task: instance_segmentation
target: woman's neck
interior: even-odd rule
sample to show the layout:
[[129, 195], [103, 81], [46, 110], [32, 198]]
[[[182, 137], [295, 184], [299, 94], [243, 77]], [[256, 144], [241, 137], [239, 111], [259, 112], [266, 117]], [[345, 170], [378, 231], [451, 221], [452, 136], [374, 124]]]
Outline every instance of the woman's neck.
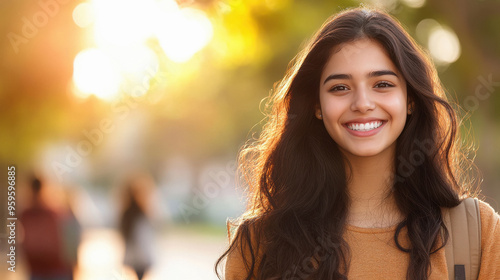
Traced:
[[392, 193], [392, 189], [394, 169], [394, 159], [395, 153], [394, 149], [389, 149], [373, 157], [366, 157], [348, 156], [350, 167], [348, 176], [349, 180], [347, 185], [350, 202], [348, 213], [348, 224], [361, 227], [388, 227], [397, 223], [402, 219], [400, 212], [397, 207]]

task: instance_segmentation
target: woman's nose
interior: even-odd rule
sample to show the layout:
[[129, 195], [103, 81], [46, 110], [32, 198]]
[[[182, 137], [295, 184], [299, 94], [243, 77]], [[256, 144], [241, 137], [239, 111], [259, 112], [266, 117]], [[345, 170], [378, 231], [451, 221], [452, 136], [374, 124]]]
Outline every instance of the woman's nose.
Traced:
[[351, 105], [351, 110], [354, 111], [358, 111], [362, 113], [364, 113], [375, 108], [375, 104], [370, 94], [369, 90], [363, 89], [357, 89], [352, 96], [353, 96], [353, 99]]

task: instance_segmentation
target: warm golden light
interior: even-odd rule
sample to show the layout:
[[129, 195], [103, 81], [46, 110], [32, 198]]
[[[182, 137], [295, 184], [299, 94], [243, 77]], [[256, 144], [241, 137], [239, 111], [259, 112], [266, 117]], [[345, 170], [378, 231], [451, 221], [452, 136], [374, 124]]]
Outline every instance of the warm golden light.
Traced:
[[136, 47], [120, 48], [112, 51], [105, 51], [97, 48], [85, 50], [79, 53], [74, 60], [74, 69], [73, 80], [81, 96], [84, 97], [93, 94], [102, 99], [110, 100], [117, 97], [120, 89], [125, 93], [137, 97], [146, 94], [149, 89], [151, 80], [156, 76], [159, 66], [158, 58], [154, 52], [145, 46], [134, 46]]
[[77, 94], [83, 97], [93, 94], [100, 98], [109, 100], [117, 97], [119, 92], [136, 96], [142, 96], [148, 92], [150, 82], [157, 74], [159, 67], [159, 62], [155, 52], [146, 46], [148, 39], [156, 37], [162, 50], [169, 59], [175, 62], [185, 62], [209, 43], [213, 35], [213, 28], [211, 22], [203, 11], [191, 8], [180, 9], [176, 2], [172, 0], [94, 0], [77, 5], [73, 12], [73, 21], [82, 28], [92, 27], [95, 48], [83, 51], [74, 60], [74, 82], [77, 89]]
[[84, 28], [88, 26], [93, 23], [95, 19], [94, 16], [93, 6], [89, 3], [85, 2], [78, 5], [77, 5], [73, 11], [72, 18], [73, 16], [73, 21], [80, 27]]
[[152, 28], [155, 21], [154, 17], [156, 8], [154, 0], [94, 0], [93, 3], [95, 17], [94, 30], [94, 38], [97, 45], [101, 47], [114, 46], [127, 46], [135, 44], [140, 44], [153, 35]]
[[423, 43], [423, 44], [427, 44], [429, 38], [429, 34], [435, 29], [441, 27], [440, 23], [434, 19], [430, 18], [429, 18], [421, 20], [417, 25], [416, 28], [416, 35], [419, 41]]
[[77, 89], [80, 91], [81, 96], [85, 96], [93, 94], [100, 98], [110, 100], [114, 98], [118, 94], [122, 80], [117, 69], [108, 55], [103, 51], [99, 49], [88, 49], [83, 51], [82, 51], [75, 57], [74, 62], [73, 80]]
[[424, 6], [426, 1], [427, 0], [403, 0], [402, 2], [408, 6], [408, 7], [415, 8], [420, 8]]
[[91, 229], [84, 232], [82, 242], [78, 251], [79, 269], [76, 279], [81, 280], [93, 280], [97, 279], [108, 280], [132, 280], [137, 279], [130, 270], [123, 266], [124, 246], [122, 239], [118, 232], [108, 229]]
[[122, 85], [123, 91], [127, 94], [137, 97], [146, 94], [150, 86], [150, 82], [157, 74], [159, 67], [159, 62], [155, 53], [149, 48], [145, 46], [137, 46], [133, 47], [116, 49], [112, 55], [113, 61], [120, 72], [123, 81]]
[[461, 51], [460, 44], [458, 39], [455, 33], [451, 30], [442, 27], [438, 27], [433, 29], [430, 33], [428, 41], [428, 47], [430, 52], [432, 56], [438, 64], [445, 65], [455, 62], [459, 58]]
[[207, 45], [211, 40], [213, 33], [213, 28], [211, 23], [205, 14], [205, 13], [199, 10], [190, 8], [185, 8], [177, 11], [173, 10], [169, 11], [162, 20], [162, 24], [157, 29], [157, 36], [161, 46], [167, 56], [172, 60], [176, 62], [184, 62], [188, 60], [197, 52]]

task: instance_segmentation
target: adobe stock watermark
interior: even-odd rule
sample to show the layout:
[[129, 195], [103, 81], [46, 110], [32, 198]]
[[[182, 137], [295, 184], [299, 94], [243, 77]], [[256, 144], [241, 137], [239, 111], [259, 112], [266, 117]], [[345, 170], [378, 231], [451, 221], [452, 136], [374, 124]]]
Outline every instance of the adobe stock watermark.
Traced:
[[495, 90], [495, 88], [500, 86], [500, 82], [493, 81], [493, 74], [489, 74], [486, 78], [482, 76], [478, 76], [479, 84], [475, 87], [474, 95], [470, 95], [465, 98], [463, 102], [464, 108], [468, 111], [472, 112], [478, 109], [480, 101], [484, 101], [490, 97]]
[[433, 143], [430, 139], [419, 140], [415, 138], [414, 143], [417, 149], [412, 150], [407, 161], [401, 154], [398, 158], [400, 163], [398, 164], [397, 171], [398, 171], [395, 175], [395, 180], [398, 182], [404, 182], [406, 178], [412, 175], [416, 168], [424, 163], [426, 156], [430, 156], [435, 150]]
[[152, 71], [147, 71], [147, 75], [145, 75], [141, 83], [134, 86], [129, 94], [124, 98], [112, 103], [111, 107], [111, 111], [118, 119], [104, 118], [99, 122], [98, 127], [88, 130], [84, 129], [82, 132], [84, 139], [79, 141], [75, 146], [65, 145], [66, 154], [63, 162], [55, 161], [51, 161], [51, 167], [58, 180], [62, 182], [66, 173], [70, 173], [76, 168], [81, 165], [85, 157], [89, 156], [95, 148], [102, 144], [107, 136], [115, 130], [116, 126], [116, 120], [121, 121], [125, 120], [130, 114], [132, 110], [138, 107], [140, 102], [146, 101], [151, 103], [156, 102], [157, 98], [153, 95], [145, 93], [149, 90], [148, 84], [153, 80], [159, 80], [160, 84], [167, 75], [164, 73]]
[[304, 258], [299, 265], [294, 265], [284, 273], [282, 280], [303, 280], [307, 279], [317, 270], [317, 266], [322, 262], [327, 260], [334, 253], [335, 249], [339, 248], [340, 244], [333, 243], [330, 237], [326, 236], [327, 237], [317, 237], [316, 240], [319, 244], [314, 247], [313, 255]]
[[237, 171], [237, 162], [233, 160], [228, 162], [222, 170], [210, 170], [208, 174], [211, 180], [202, 186], [201, 190], [196, 190], [190, 202], [191, 203], [182, 203], [178, 208], [179, 211], [184, 221], [189, 224], [193, 215], [198, 215], [202, 213], [202, 211], [209, 207], [211, 201], [219, 195], [222, 189], [225, 189], [231, 185], [231, 178], [233, 178]]
[[69, 0], [39, 0], [37, 3], [40, 9], [34, 13], [30, 18], [25, 16], [21, 18], [22, 25], [20, 34], [14, 32], [10, 32], [6, 35], [15, 53], [19, 53], [20, 47], [22, 44], [26, 44], [30, 41], [28, 40], [34, 38], [38, 34], [39, 30], [45, 27], [49, 22], [51, 17], [53, 18], [60, 12], [61, 6], [70, 2]]
[[[415, 139], [414, 144], [418, 148], [410, 152], [409, 159], [406, 159], [401, 156], [398, 157], [400, 163], [397, 168], [397, 172], [395, 176], [395, 180], [402, 183], [404, 179], [412, 175], [416, 168], [424, 163], [426, 155], [428, 156], [435, 152], [433, 144], [429, 139], [422, 140]], [[470, 95], [465, 98], [463, 104], [465, 109], [471, 112], [478, 109], [480, 101], [484, 101], [489, 98], [494, 91], [496, 87], [500, 86], [500, 82], [494, 82], [492, 73], [485, 78], [483, 75], [478, 77], [479, 84], [475, 87], [474, 95]]]

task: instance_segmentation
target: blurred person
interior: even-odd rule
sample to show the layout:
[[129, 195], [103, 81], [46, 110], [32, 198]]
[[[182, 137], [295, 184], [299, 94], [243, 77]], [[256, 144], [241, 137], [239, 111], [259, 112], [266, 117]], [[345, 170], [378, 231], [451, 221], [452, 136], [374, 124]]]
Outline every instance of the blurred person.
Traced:
[[74, 193], [70, 190], [67, 190], [64, 194], [63, 199], [61, 223], [62, 234], [63, 236], [63, 252], [65, 260], [72, 266], [74, 272], [78, 265], [78, 248], [81, 242], [82, 234], [82, 227], [75, 215], [72, 205]]
[[20, 214], [20, 219], [23, 229], [23, 240], [22, 245], [29, 267], [31, 280], [73, 280], [72, 263], [66, 257], [65, 250], [64, 229], [62, 213], [56, 211], [42, 199], [42, 191], [44, 188], [44, 183], [39, 179], [35, 177], [31, 180], [31, 186], [32, 200], [29, 206]]
[[[343, 11], [326, 21], [295, 61], [271, 95], [269, 120], [257, 142], [244, 148], [240, 155], [240, 166], [249, 188], [248, 210], [238, 220], [228, 250], [219, 258], [216, 267], [225, 263], [225, 280], [276, 279], [400, 279], [416, 280], [439, 279], [500, 279], [500, 217], [490, 205], [476, 198], [472, 182], [466, 175], [473, 166], [462, 149], [457, 117], [442, 88], [435, 68], [424, 52], [392, 16], [376, 9], [357, 8]], [[450, 251], [444, 245], [468, 250], [469, 246], [454, 239], [457, 232], [465, 232], [472, 239], [480, 235], [475, 244], [477, 251], [469, 251], [463, 259], [481, 258], [465, 272], [464, 265], [449, 260]], [[473, 203], [477, 208], [462, 211], [460, 218], [467, 219], [463, 228], [449, 227], [450, 212]], [[475, 228], [467, 227], [468, 222], [475, 219]], [[478, 274], [465, 277], [472, 269]]]
[[142, 175], [136, 175], [127, 181], [125, 185], [125, 206], [120, 219], [120, 230], [125, 242], [125, 251], [124, 264], [132, 268], [135, 272], [139, 280], [143, 279], [144, 275], [153, 264], [154, 229], [147, 210], [150, 203], [148, 195], [152, 182], [148, 176]]

